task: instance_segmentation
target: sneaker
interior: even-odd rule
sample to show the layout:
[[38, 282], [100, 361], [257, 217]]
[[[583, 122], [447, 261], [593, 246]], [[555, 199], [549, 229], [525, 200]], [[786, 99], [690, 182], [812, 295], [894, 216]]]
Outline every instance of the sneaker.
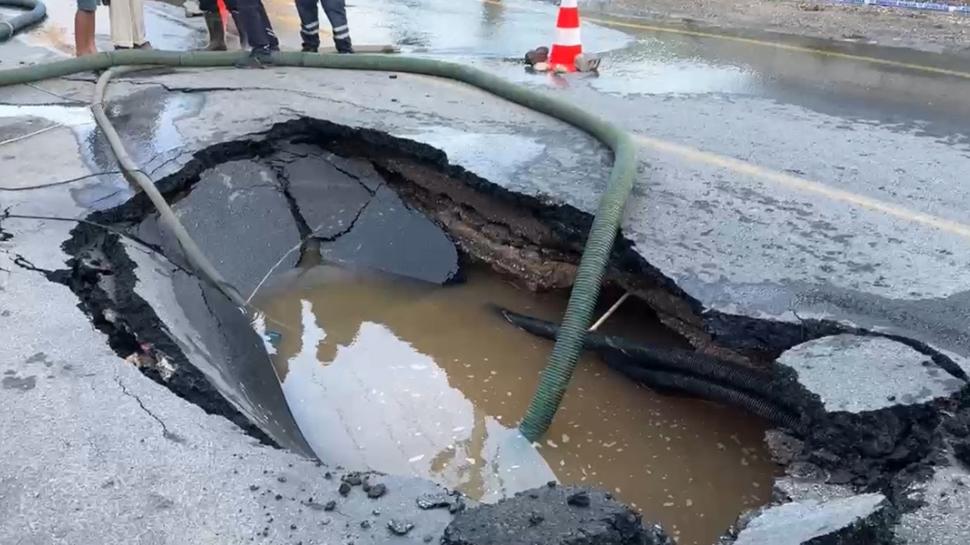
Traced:
[[236, 68], [253, 69], [261, 69], [266, 67], [266, 65], [271, 64], [271, 55], [269, 49], [253, 49], [249, 55], [235, 64]]

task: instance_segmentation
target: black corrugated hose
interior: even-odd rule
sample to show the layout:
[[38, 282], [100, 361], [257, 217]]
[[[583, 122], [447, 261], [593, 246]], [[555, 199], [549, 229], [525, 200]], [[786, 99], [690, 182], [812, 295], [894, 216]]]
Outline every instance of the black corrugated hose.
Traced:
[[[637, 381], [656, 389], [686, 394], [737, 407], [790, 429], [798, 429], [798, 409], [793, 400], [770, 374], [687, 350], [654, 348], [618, 337], [591, 332], [586, 334], [584, 346], [599, 352], [609, 366]], [[508, 322], [534, 335], [554, 340], [559, 328], [556, 324], [501, 309], [497, 309]]]

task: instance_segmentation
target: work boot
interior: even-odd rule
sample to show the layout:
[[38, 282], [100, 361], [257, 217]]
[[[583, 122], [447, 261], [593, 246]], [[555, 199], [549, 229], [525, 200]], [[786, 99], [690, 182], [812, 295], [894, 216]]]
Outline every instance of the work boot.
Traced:
[[305, 53], [318, 53], [319, 51], [318, 47], [304, 44], [301, 48], [301, 51]]
[[271, 53], [268, 47], [263, 48], [254, 48], [246, 58], [234, 64], [237, 68], [252, 69], [260, 69], [264, 68], [271, 63]]
[[341, 54], [350, 54], [354, 53], [352, 45], [351, 40], [348, 36], [348, 38], [338, 39], [334, 39], [334, 42], [337, 52]]
[[245, 30], [245, 25], [243, 25], [240, 19], [238, 10], [232, 10], [230, 13], [237, 31], [239, 39], [240, 49], [244, 50], [249, 47], [249, 44], [247, 34]]
[[209, 42], [205, 49], [207, 51], [226, 51], [227, 47], [225, 37], [225, 28], [220, 13], [216, 12], [204, 12], [204, 18], [208, 32], [209, 38]]

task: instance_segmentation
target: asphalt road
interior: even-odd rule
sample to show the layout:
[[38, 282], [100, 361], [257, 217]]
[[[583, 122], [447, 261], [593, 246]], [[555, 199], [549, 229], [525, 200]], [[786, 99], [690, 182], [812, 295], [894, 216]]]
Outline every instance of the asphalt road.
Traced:
[[[766, 37], [712, 34], [685, 28], [656, 30], [634, 21], [584, 25], [586, 49], [605, 55], [600, 77], [562, 79], [526, 74], [516, 60], [527, 50], [551, 41], [555, 8], [543, 3], [427, 0], [359, 0], [349, 10], [355, 43], [395, 43], [408, 53], [470, 63], [569, 99], [630, 129], [641, 144], [640, 176], [622, 229], [638, 252], [705, 311], [794, 323], [809, 318], [823, 318], [918, 340], [969, 368], [970, 227], [965, 218], [970, 196], [960, 175], [970, 171], [970, 115], [965, 99], [970, 67], [946, 58], [797, 40], [773, 42]], [[507, 188], [592, 211], [604, 183], [605, 154], [598, 145], [544, 119], [524, 116], [449, 85], [427, 82], [381, 92], [382, 79], [287, 75], [271, 70], [252, 77], [179, 74], [112, 87], [115, 117], [139, 161], [160, 174], [173, 172], [205, 144], [250, 134], [297, 115], [325, 115], [339, 122], [371, 126], [442, 148], [455, 163]], [[108, 482], [107, 460], [125, 460], [120, 475], [141, 475], [145, 463], [121, 426], [142, 427], [146, 433], [160, 424], [148, 414], [165, 409], [178, 436], [225, 445], [219, 459], [207, 465], [184, 453], [165, 462], [167, 471], [186, 463], [193, 473], [233, 484], [235, 478], [213, 470], [250, 447], [250, 440], [218, 423], [195, 424], [192, 409], [125, 367], [89, 368], [81, 377], [30, 368], [119, 363], [75, 308], [73, 296], [18, 265], [17, 254], [41, 268], [63, 268], [64, 256], [58, 249], [69, 225], [20, 221], [3, 225], [13, 239], [2, 243], [0, 308], [7, 323], [0, 337], [10, 347], [11, 388], [1, 394], [4, 434], [21, 434], [34, 420], [72, 445], [98, 432], [97, 421], [115, 423], [90, 449], [71, 456], [56, 475], [71, 485], [43, 500], [29, 499], [57, 460], [61, 447], [41, 430], [1, 444], [5, 462], [0, 481], [18, 493], [0, 496], [0, 514], [16, 513], [23, 501], [52, 510]], [[62, 80], [0, 91], [0, 157], [6, 190], [114, 169], [83, 108], [91, 83]], [[13, 205], [17, 212], [79, 216], [123, 202], [132, 194], [119, 176], [107, 173], [86, 184], [36, 192], [0, 193], [3, 208]], [[72, 2], [50, 1], [51, 19], [33, 33], [0, 47], [0, 68], [56, 57], [69, 49]], [[148, 36], [158, 48], [189, 48], [204, 40], [200, 19], [184, 20], [180, 9], [152, 3], [148, 7]], [[297, 20], [289, 1], [267, 3], [285, 47], [298, 47]], [[188, 498], [186, 489], [138, 499], [154, 514], [170, 497]], [[32, 451], [44, 452], [32, 474], [21, 478], [16, 460]], [[274, 450], [259, 462], [280, 470], [295, 461]], [[201, 518], [188, 525], [183, 536], [193, 539], [212, 529]], [[84, 419], [65, 409], [50, 417], [45, 408], [70, 398]], [[159, 433], [150, 448], [172, 453], [182, 448]], [[83, 511], [92, 517], [87, 529], [93, 532], [111, 512]], [[106, 47], [106, 9], [99, 13], [99, 46]], [[164, 481], [159, 473], [152, 482], [132, 482], [131, 492]], [[178, 504], [183, 515], [201, 507], [197, 500]], [[242, 111], [236, 105], [241, 90], [251, 106]], [[424, 100], [435, 93], [452, 99]]]

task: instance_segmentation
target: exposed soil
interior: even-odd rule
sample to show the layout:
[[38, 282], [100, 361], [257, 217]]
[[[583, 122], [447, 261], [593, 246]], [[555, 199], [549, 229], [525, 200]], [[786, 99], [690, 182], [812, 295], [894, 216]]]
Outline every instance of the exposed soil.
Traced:
[[931, 52], [970, 56], [970, 16], [891, 8], [846, 5], [818, 0], [591, 0], [584, 8], [586, 12], [638, 17], [685, 24], [701, 24], [736, 29], [776, 32], [802, 36], [909, 48]]

